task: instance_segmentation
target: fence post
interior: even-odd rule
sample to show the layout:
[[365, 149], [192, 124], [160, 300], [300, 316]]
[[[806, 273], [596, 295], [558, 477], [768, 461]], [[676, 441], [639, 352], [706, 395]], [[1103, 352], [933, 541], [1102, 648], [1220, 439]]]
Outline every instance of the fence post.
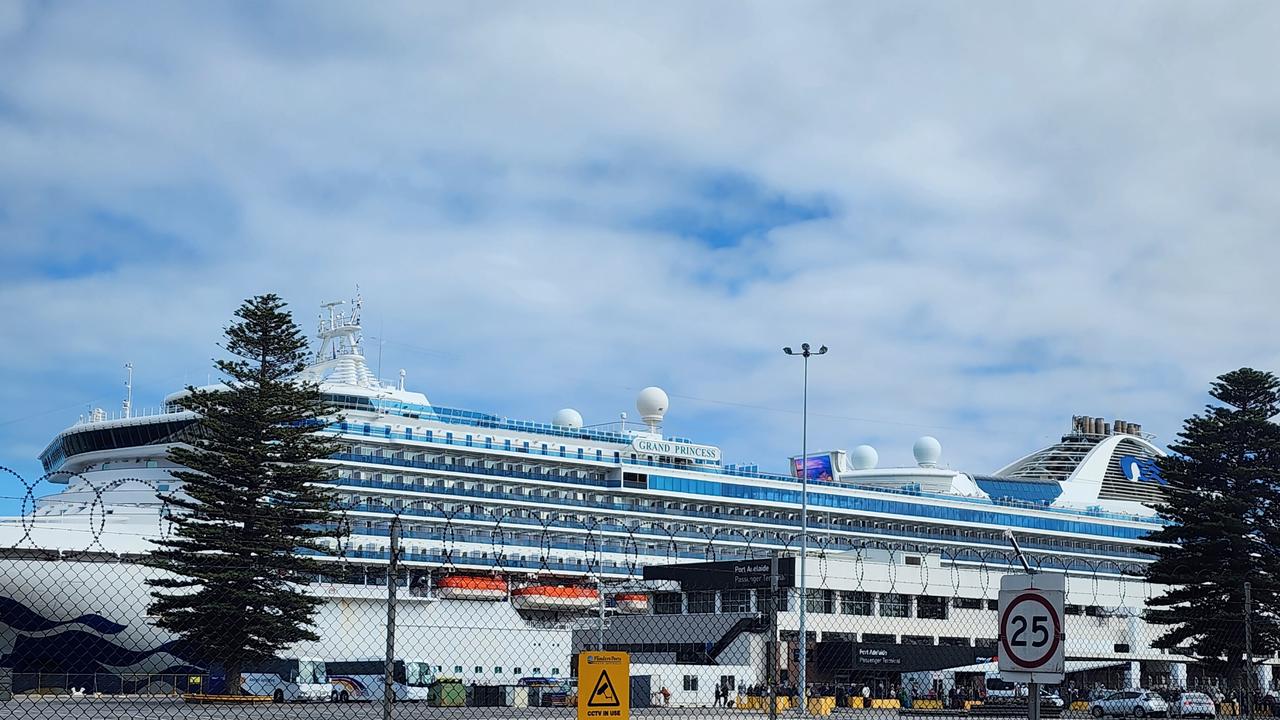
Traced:
[[605, 596], [601, 577], [597, 574], [596, 581], [596, 585], [598, 597], [597, 640], [596, 650], [603, 652], [603, 645], [605, 618]]
[[13, 679], [12, 670], [8, 668], [0, 668], [0, 702], [12, 700], [12, 691]]
[[770, 720], [776, 720], [777, 706], [777, 684], [778, 650], [779, 649], [777, 619], [778, 601], [778, 553], [775, 549], [770, 551], [770, 587], [769, 618], [770, 636], [767, 653], [768, 711]]
[[400, 521], [398, 516], [392, 520], [390, 530], [390, 553], [387, 578], [387, 603], [386, 646], [384, 662], [384, 692], [382, 712], [382, 720], [391, 720], [394, 695], [395, 633], [396, 625], [396, 609], [398, 574], [398, 564], [400, 549]]
[[1255, 673], [1255, 667], [1252, 647], [1251, 626], [1251, 582], [1244, 582], [1244, 617], [1245, 645], [1247, 664], [1246, 684], [1244, 701], [1245, 705], [1245, 712], [1248, 720], [1253, 720], [1253, 704]]

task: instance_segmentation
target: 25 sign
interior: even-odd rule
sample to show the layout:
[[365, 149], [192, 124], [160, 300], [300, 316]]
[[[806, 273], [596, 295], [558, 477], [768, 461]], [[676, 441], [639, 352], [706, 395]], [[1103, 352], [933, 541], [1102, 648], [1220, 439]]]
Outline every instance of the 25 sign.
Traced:
[[1057, 682], [1065, 669], [1063, 618], [1062, 608], [1065, 596], [1065, 579], [1060, 575], [1037, 574], [1033, 575], [1013, 575], [1002, 578], [998, 612], [999, 666], [1003, 679], [1015, 682]]
[[[1048, 644], [1051, 636], [1048, 623], [1051, 618], [1047, 615], [1033, 615], [1030, 622], [1033, 634], [1039, 635], [1038, 639], [1031, 641], [1030, 646], [1034, 648], [1039, 648]], [[1014, 647], [1026, 647], [1028, 644], [1024, 638], [1028, 623], [1026, 616], [1019, 615], [1013, 617], [1012, 622], [1016, 627], [1009, 644]]]

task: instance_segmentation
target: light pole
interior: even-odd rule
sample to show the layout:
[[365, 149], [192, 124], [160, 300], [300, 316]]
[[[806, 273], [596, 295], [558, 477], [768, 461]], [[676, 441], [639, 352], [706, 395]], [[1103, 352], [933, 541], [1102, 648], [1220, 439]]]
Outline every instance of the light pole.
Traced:
[[809, 343], [802, 343], [800, 352], [796, 353], [789, 347], [784, 347], [783, 352], [788, 355], [802, 357], [804, 367], [802, 399], [802, 451], [800, 472], [802, 484], [801, 542], [799, 574], [800, 578], [798, 684], [800, 713], [807, 714], [807, 636], [806, 629], [807, 585], [806, 566], [808, 530], [807, 519], [807, 370], [809, 357], [827, 353], [828, 349], [824, 344], [816, 351], [811, 351]]

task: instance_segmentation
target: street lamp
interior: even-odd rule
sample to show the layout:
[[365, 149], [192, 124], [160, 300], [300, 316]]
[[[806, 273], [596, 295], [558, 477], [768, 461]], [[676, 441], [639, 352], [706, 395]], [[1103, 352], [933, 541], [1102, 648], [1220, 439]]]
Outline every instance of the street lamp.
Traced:
[[807, 388], [808, 362], [810, 357], [827, 353], [828, 349], [824, 344], [816, 351], [811, 351], [809, 343], [802, 343], [800, 353], [794, 352], [791, 347], [784, 347], [783, 352], [790, 356], [799, 356], [803, 358], [804, 366], [802, 424], [802, 453], [800, 471], [802, 484], [801, 543], [799, 575], [800, 575], [799, 632], [798, 682], [800, 713], [807, 714], [807, 635], [806, 630], [807, 584], [806, 565], [808, 532], [807, 517]]

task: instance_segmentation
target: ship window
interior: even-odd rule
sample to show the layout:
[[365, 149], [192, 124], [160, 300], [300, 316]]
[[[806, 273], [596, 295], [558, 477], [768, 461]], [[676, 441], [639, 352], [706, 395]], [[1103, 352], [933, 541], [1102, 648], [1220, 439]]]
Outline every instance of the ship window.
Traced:
[[692, 692], [698, 690], [698, 677], [694, 675], [685, 675], [683, 678], [683, 690]]
[[497, 674], [502, 674], [502, 667], [500, 666], [495, 666], [494, 669], [494, 673]]
[[161, 492], [168, 491], [171, 487], [167, 484], [161, 484], [157, 486], [157, 491]]
[[554, 675], [559, 675], [560, 673], [560, 669], [554, 666], [551, 670], [551, 674]]
[[474, 672], [478, 674], [483, 673], [483, 669], [482, 666], [474, 666]]
[[462, 666], [456, 665], [454, 667], [454, 672], [461, 674], [463, 670]]

